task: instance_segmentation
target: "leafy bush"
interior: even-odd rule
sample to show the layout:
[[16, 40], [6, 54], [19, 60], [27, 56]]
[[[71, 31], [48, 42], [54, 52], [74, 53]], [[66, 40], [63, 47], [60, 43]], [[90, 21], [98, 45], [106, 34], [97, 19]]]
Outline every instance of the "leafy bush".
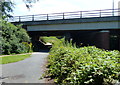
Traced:
[[32, 52], [32, 43], [24, 42], [23, 43], [25, 46], [26, 52]]
[[30, 39], [25, 29], [21, 28], [21, 26], [15, 26], [12, 24], [6, 21], [2, 20], [1, 19], [2, 25], [2, 35], [0, 44], [2, 47], [2, 54], [6, 54], [19, 53], [24, 53], [28, 52], [28, 47], [26, 47], [26, 45], [22, 42], [26, 42], [26, 43], [30, 42]]
[[48, 68], [49, 68], [47, 72], [46, 71], [47, 75], [45, 76], [48, 76], [54, 79], [56, 83], [62, 84], [65, 83], [67, 84], [70, 83], [82, 85], [110, 85], [119, 81], [120, 81], [120, 52], [118, 51], [109, 51], [97, 48], [95, 46], [91, 46], [78, 48], [74, 45], [71, 44], [73, 43], [65, 43], [63, 38], [63, 40], [58, 41], [60, 42], [54, 44], [50, 52], [49, 59]]

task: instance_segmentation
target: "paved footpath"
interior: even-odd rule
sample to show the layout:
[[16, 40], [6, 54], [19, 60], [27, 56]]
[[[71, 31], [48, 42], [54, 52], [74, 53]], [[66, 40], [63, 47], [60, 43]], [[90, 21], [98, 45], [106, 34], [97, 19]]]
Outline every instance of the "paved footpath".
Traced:
[[47, 61], [46, 57], [47, 59], [48, 53], [46, 52], [47, 53], [43, 52], [34, 52], [36, 53], [32, 53], [31, 57], [32, 55], [32, 57], [26, 59], [15, 63], [6, 64], [2, 65], [2, 82], [11, 83], [46, 83], [45, 79], [39, 80], [40, 76], [44, 73], [45, 67]]

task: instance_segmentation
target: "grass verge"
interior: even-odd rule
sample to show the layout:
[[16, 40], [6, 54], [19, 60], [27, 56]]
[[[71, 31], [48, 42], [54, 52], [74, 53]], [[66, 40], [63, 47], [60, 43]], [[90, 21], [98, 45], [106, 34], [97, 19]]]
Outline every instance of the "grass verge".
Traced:
[[30, 57], [31, 54], [24, 54], [22, 55], [12, 55], [8, 56], [0, 57], [0, 64], [6, 64], [20, 61]]

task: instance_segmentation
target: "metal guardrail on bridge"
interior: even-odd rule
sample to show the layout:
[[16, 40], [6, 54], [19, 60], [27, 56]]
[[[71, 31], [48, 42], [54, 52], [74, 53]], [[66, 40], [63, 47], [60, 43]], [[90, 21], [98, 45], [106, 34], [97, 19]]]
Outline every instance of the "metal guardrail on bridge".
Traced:
[[99, 17], [114, 16], [120, 16], [120, 8], [118, 9], [119, 8], [115, 9], [110, 9], [98, 10], [84, 11], [69, 12], [59, 13], [44, 14], [31, 15], [19, 16], [13, 16], [13, 17], [8, 19], [9, 22], [19, 22], [30, 21], [34, 21], [49, 20], [63, 19], [67, 19], [80, 18], [84, 18], [95, 17]]

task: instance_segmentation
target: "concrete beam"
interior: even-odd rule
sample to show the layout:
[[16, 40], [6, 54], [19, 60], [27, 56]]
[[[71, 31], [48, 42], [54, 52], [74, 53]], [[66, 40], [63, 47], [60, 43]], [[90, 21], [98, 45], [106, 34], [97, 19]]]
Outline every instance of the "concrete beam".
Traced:
[[98, 30], [103, 29], [101, 30], [108, 29], [120, 29], [118, 26], [118, 22], [99, 22], [97, 23], [81, 23], [67, 24], [62, 24], [48, 25], [39, 25], [27, 26], [27, 31], [57, 31], [72, 30]]

